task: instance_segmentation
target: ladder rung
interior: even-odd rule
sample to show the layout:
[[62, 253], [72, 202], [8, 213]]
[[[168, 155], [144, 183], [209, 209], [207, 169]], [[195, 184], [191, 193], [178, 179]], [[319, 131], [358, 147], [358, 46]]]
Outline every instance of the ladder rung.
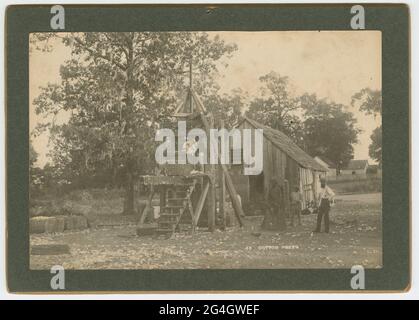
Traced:
[[183, 205], [169, 205], [162, 208], [165, 210], [166, 209], [180, 209], [186, 207]]
[[171, 227], [176, 225], [177, 223], [177, 221], [159, 221], [158, 223], [158, 227], [164, 226], [164, 227], [168, 226]]
[[169, 214], [163, 213], [164, 214], [160, 214], [159, 220], [161, 218], [175, 218], [180, 217], [180, 214], [178, 213]]
[[159, 226], [162, 225], [168, 226], [166, 225], [172, 226], [177, 223], [176, 222], [175, 220], [175, 222], [171, 221], [160, 221], [158, 222]]

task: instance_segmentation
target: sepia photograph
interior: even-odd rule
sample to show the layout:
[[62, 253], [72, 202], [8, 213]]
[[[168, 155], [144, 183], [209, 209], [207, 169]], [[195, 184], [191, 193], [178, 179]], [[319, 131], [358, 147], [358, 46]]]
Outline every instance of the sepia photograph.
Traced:
[[147, 269], [346, 269], [358, 264], [367, 269], [383, 268], [382, 198], [382, 32], [372, 30], [313, 31], [115, 32], [42, 32], [29, 34], [29, 240], [31, 270], [49, 270], [58, 264], [66, 270]]

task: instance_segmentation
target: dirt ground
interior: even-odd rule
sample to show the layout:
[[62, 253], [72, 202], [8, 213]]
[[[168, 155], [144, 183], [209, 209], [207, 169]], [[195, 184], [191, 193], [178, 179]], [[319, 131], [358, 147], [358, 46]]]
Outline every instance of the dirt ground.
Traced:
[[102, 223], [89, 230], [66, 232], [58, 234], [37, 234], [30, 237], [31, 245], [46, 244], [67, 244], [70, 248], [70, 254], [56, 255], [31, 255], [30, 260], [31, 269], [49, 269], [54, 265], [61, 265], [66, 269], [188, 269], [263, 268], [349, 268], [353, 265], [360, 264], [367, 268], [378, 268], [382, 267], [381, 214], [381, 193], [372, 194], [344, 195], [337, 196], [335, 205], [331, 210], [331, 233], [312, 234], [315, 224], [316, 215], [302, 216], [302, 226], [289, 226], [285, 232], [261, 231], [260, 226], [263, 217], [245, 217], [245, 228], [232, 227], [225, 231], [210, 232], [199, 230], [193, 234], [181, 233], [175, 234], [170, 240], [156, 239], [151, 236], [137, 237], [134, 221], [124, 218], [119, 221], [116, 215], [111, 223]]

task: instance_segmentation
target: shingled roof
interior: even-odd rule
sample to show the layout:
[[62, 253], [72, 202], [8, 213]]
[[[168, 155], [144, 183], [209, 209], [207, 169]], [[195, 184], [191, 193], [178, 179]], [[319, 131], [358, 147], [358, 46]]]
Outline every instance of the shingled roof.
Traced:
[[350, 160], [348, 164], [343, 170], [354, 170], [365, 169], [365, 168], [368, 164], [368, 160]]
[[324, 172], [327, 170], [299, 147], [286, 135], [280, 131], [273, 129], [247, 117], [243, 117], [243, 118], [238, 125], [246, 121], [251, 124], [254, 128], [263, 129], [263, 133], [264, 137], [268, 140], [274, 145], [280, 149], [296, 162], [302, 167]]

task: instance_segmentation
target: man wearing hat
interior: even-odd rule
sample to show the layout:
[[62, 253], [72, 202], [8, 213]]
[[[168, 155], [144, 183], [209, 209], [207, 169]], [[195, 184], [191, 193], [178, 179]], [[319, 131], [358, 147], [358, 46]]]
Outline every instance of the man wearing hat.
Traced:
[[329, 213], [332, 202], [333, 204], [335, 194], [331, 188], [326, 185], [326, 181], [323, 177], [320, 181], [321, 183], [321, 190], [319, 195], [318, 204], [318, 209], [317, 224], [316, 229], [312, 232], [319, 233], [321, 230], [321, 224], [324, 216], [325, 233], [329, 233]]

